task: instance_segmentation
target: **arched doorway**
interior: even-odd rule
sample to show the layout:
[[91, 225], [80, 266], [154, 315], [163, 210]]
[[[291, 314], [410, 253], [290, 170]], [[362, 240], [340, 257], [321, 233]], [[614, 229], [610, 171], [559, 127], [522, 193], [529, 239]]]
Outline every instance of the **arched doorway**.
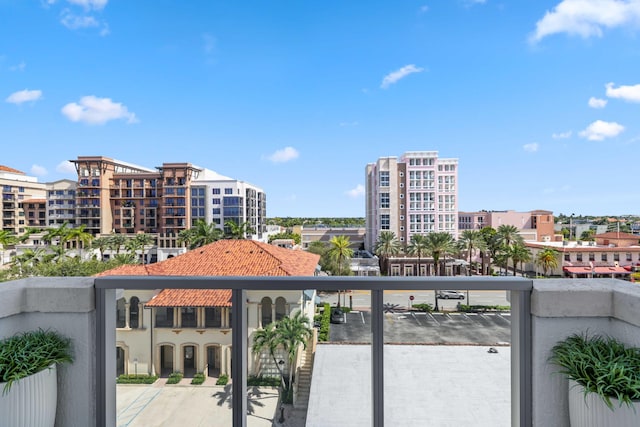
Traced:
[[174, 355], [173, 346], [169, 345], [160, 345], [160, 377], [167, 377], [175, 371], [174, 364]]
[[219, 345], [212, 345], [207, 347], [206, 351], [207, 363], [207, 376], [216, 378], [220, 376], [221, 360], [221, 354]]
[[116, 350], [116, 375], [118, 376], [123, 375], [126, 373], [125, 368], [125, 352], [123, 348], [117, 345]]
[[184, 345], [183, 348], [183, 373], [184, 377], [193, 377], [196, 372], [196, 347], [193, 345]]
[[272, 309], [272, 300], [268, 297], [264, 297], [261, 301], [261, 326], [264, 328], [269, 324], [273, 322]]

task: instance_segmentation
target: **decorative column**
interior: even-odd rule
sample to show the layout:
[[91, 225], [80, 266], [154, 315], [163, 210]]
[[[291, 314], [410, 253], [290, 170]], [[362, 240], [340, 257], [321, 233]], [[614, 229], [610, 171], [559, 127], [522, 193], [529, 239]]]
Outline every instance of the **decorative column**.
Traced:
[[125, 301], [125, 327], [126, 329], [130, 329], [130, 303]]

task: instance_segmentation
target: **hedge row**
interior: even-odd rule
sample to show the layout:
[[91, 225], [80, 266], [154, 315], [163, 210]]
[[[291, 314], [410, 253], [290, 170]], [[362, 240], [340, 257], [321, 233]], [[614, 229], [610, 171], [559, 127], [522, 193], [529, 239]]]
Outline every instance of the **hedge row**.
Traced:
[[324, 309], [320, 321], [320, 328], [318, 334], [318, 341], [327, 341], [329, 336], [330, 319], [331, 313], [330, 303], [326, 303], [323, 305]]
[[116, 383], [119, 384], [151, 384], [155, 382], [158, 378], [157, 376], [151, 376], [147, 374], [132, 374], [130, 375], [121, 375], [117, 378]]

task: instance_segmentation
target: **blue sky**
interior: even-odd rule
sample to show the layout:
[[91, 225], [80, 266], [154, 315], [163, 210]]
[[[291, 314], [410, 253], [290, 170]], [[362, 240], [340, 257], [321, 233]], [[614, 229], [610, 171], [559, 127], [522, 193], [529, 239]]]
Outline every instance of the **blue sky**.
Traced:
[[495, 0], [383, 1], [324, 1], [0, 0], [0, 164], [16, 168], [44, 182], [76, 177], [66, 161], [81, 155], [102, 155], [148, 167], [160, 166], [163, 162], [189, 162], [262, 187], [268, 195], [268, 216], [364, 216], [364, 166], [382, 156], [399, 156], [406, 151], [438, 151], [440, 157], [459, 158], [459, 210], [548, 209], [556, 213], [606, 215], [639, 214], [637, 155], [640, 145], [640, 0], [499, 1]]

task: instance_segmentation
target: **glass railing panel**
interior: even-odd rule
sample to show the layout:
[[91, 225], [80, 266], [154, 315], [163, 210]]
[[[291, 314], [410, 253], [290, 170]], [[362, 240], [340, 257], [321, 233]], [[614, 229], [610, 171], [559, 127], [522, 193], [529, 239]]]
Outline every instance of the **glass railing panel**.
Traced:
[[445, 289], [431, 290], [412, 290], [386, 289], [383, 297], [384, 335], [384, 425], [435, 425], [511, 426], [510, 333], [510, 314], [505, 291], [474, 291]]
[[[371, 329], [362, 321], [363, 315], [359, 307], [350, 303], [351, 292], [308, 289], [303, 290], [247, 290], [247, 314], [249, 353], [249, 361], [247, 365], [248, 390], [247, 395], [247, 426], [254, 427], [285, 424], [290, 426], [371, 425]], [[268, 343], [271, 336], [281, 339], [281, 344], [271, 351]], [[358, 330], [358, 337], [352, 337], [347, 331]], [[368, 308], [369, 303], [367, 299], [361, 308]]]
[[[201, 425], [232, 426], [231, 391], [231, 382], [224, 381], [231, 369], [231, 329], [229, 319], [230, 309], [227, 305], [208, 310], [197, 303], [198, 297], [193, 295], [194, 301], [193, 306], [185, 307], [170, 304], [170, 300], [162, 295], [159, 290], [129, 290], [117, 291], [118, 324], [115, 332], [116, 340], [116, 425], [131, 427]], [[173, 290], [193, 294], [193, 290]]]

